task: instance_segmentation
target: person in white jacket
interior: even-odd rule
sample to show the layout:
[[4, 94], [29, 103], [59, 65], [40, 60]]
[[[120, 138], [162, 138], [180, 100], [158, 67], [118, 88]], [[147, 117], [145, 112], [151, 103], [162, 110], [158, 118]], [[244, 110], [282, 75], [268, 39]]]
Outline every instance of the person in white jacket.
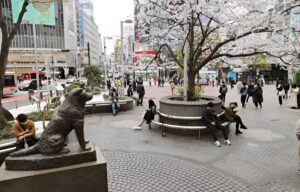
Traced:
[[298, 107], [297, 98], [298, 95], [300, 91], [299, 87], [298, 87], [294, 84], [293, 83], [290, 93], [290, 97], [288, 101], [288, 106], [292, 108], [296, 108]]
[[299, 152], [298, 151], [299, 155], [298, 153], [299, 157], [298, 156], [299, 160], [298, 174], [300, 174], [300, 119], [299, 119], [296, 124], [296, 131], [295, 129], [296, 133], [296, 136], [298, 140], [298, 144]]

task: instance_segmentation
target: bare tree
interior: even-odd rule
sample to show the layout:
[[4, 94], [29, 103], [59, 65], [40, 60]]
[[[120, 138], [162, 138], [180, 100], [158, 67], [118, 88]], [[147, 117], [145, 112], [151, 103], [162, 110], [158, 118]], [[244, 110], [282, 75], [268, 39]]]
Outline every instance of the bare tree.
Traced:
[[4, 116], [4, 111], [2, 103], [3, 91], [5, 74], [9, 52], [9, 49], [12, 41], [15, 35], [19, 29], [24, 15], [26, 11], [26, 7], [28, 6], [29, 2], [29, 0], [24, 0], [21, 11], [20, 11], [17, 22], [14, 25], [10, 32], [8, 26], [4, 17], [3, 12], [2, 14], [3, 1], [0, 1], [0, 26], [2, 33], [2, 40], [0, 56], [0, 129], [3, 128], [7, 121], [6, 120]]

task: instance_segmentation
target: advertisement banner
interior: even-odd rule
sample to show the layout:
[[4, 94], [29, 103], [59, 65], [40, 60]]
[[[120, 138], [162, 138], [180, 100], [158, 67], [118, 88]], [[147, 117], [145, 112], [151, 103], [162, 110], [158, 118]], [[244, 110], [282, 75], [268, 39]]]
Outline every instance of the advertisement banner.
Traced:
[[[22, 23], [36, 24], [47, 25], [55, 25], [55, 8], [53, 0], [32, 0], [27, 7], [27, 10], [23, 18]], [[13, 21], [15, 24], [17, 21], [24, 2], [24, 0], [11, 0], [12, 5], [12, 9]]]

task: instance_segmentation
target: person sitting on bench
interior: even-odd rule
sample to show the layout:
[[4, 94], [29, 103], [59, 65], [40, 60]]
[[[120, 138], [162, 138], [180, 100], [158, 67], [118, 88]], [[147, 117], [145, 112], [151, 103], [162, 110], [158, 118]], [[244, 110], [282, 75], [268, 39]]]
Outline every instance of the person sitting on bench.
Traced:
[[224, 144], [231, 145], [231, 143], [228, 138], [228, 136], [226, 132], [225, 127], [221, 126], [218, 122], [217, 120], [217, 116], [216, 112], [213, 107], [214, 107], [214, 104], [211, 102], [209, 102], [206, 109], [203, 113], [203, 118], [202, 118], [205, 124], [205, 126], [207, 126], [214, 140], [215, 144], [219, 147], [221, 147], [221, 145], [217, 138], [216, 133], [218, 128], [219, 129], [221, 130], [224, 137]]
[[17, 142], [16, 150], [22, 149], [25, 148], [25, 141], [29, 147], [35, 145], [37, 142], [37, 138], [36, 140], [35, 133], [36, 131], [34, 123], [32, 120], [28, 120], [26, 115], [24, 114], [19, 114], [16, 119], [16, 120], [12, 126], [12, 131], [16, 138], [16, 144]]
[[236, 114], [237, 112], [237, 108], [238, 104], [235, 102], [231, 102], [229, 106], [226, 108], [225, 109], [225, 119], [230, 122], [236, 122], [236, 129], [235, 133], [236, 135], [241, 134], [243, 133], [239, 130], [239, 126], [243, 129], [247, 129], [247, 128], [243, 123], [240, 116]]
[[141, 130], [141, 127], [146, 120], [147, 125], [148, 124], [151, 123], [152, 119], [153, 120], [156, 113], [156, 105], [152, 99], [148, 100], [148, 108], [145, 113], [143, 119], [141, 121], [137, 126], [133, 127], [134, 130]]

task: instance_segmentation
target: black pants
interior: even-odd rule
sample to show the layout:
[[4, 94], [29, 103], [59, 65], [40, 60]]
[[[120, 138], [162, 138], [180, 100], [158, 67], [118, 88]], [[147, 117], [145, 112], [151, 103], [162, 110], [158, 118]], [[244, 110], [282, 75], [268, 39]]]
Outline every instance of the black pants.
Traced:
[[256, 108], [257, 108], [259, 104], [260, 108], [262, 108], [262, 102], [260, 101], [256, 101], [254, 103]]
[[248, 102], [250, 97], [252, 97], [252, 101], [253, 99], [253, 95], [252, 94], [248, 94], [246, 101]]
[[282, 96], [278, 96], [280, 106], [281, 104], [282, 106]]
[[216, 133], [218, 129], [222, 131], [223, 136], [225, 140], [228, 140], [228, 136], [226, 132], [225, 127], [222, 126], [217, 123], [216, 125], [212, 125], [211, 123], [206, 123], [206, 127], [207, 126], [212, 137], [213, 137], [214, 141], [217, 141], [218, 140], [216, 134]]
[[236, 133], [239, 129], [240, 124], [243, 128], [244, 126], [244, 125], [240, 117], [241, 116], [236, 115], [234, 118], [234, 119], [236, 123]]
[[221, 94], [221, 99], [224, 104], [225, 102], [225, 100], [226, 94]]
[[144, 94], [139, 94], [138, 100], [137, 101], [137, 105], [142, 105], [143, 104], [143, 100]]
[[[37, 142], [37, 140], [26, 140], [27, 145], [30, 147], [36, 144]], [[25, 144], [23, 141], [22, 143], [18, 143], [16, 146], [16, 150], [24, 149], [25, 148]]]
[[246, 97], [248, 96], [243, 96], [242, 94], [241, 99], [242, 107], [245, 108]]

